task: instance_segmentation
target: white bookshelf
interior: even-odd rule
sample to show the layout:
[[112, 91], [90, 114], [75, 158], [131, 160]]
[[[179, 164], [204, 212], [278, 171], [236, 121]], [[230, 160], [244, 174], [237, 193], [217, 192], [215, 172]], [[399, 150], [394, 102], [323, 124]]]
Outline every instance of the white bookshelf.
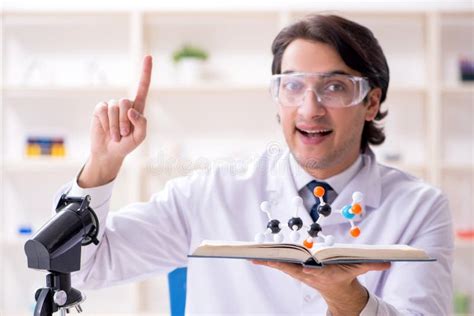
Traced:
[[[307, 13], [327, 9], [319, 5], [260, 6], [232, 5], [214, 9], [208, 6], [187, 8], [152, 5], [105, 7], [96, 8], [83, 4], [65, 8], [58, 2], [46, 8], [7, 6], [2, 16], [3, 34], [3, 71], [0, 109], [1, 197], [0, 255], [1, 276], [2, 284], [15, 287], [15, 292], [2, 294], [0, 301], [0, 313], [28, 313], [30, 307], [23, 303], [25, 295], [32, 295], [32, 288], [42, 286], [43, 274], [27, 270], [21, 241], [14, 230], [22, 221], [29, 220], [35, 229], [50, 216], [52, 196], [59, 186], [74, 177], [87, 156], [90, 117], [96, 102], [134, 96], [142, 55], [153, 54], [155, 66], [146, 112], [149, 124], [147, 140], [128, 160], [118, 180], [112, 206], [116, 208], [133, 201], [146, 200], [169, 179], [219, 159], [243, 157], [254, 154], [275, 143], [284, 144], [275, 116], [276, 110], [270, 98], [267, 85], [271, 66], [271, 41], [282, 27]], [[415, 7], [407, 11], [396, 7], [347, 6], [340, 2], [335, 13], [359, 21], [373, 30], [386, 54], [391, 70], [391, 82], [385, 107], [389, 110], [386, 124], [387, 142], [376, 151], [382, 161], [408, 171], [444, 189], [452, 201], [453, 215], [457, 227], [474, 226], [471, 210], [474, 205], [474, 130], [474, 84], [461, 83], [457, 78], [457, 52], [474, 55], [473, 46], [474, 12], [470, 4], [432, 8]], [[159, 276], [139, 283], [87, 293], [90, 298], [83, 308], [90, 313], [165, 313], [169, 310], [166, 276]], [[172, 51], [188, 41], [209, 50], [210, 58], [202, 81], [187, 85], [180, 83], [171, 59]], [[25, 138], [30, 133], [46, 133], [65, 135], [68, 154], [64, 159], [28, 159], [23, 156]], [[456, 240], [456, 251], [465, 255], [474, 249], [472, 241]], [[455, 282], [465, 289], [465, 280], [455, 271]], [[468, 286], [469, 294], [474, 298], [474, 288]]]

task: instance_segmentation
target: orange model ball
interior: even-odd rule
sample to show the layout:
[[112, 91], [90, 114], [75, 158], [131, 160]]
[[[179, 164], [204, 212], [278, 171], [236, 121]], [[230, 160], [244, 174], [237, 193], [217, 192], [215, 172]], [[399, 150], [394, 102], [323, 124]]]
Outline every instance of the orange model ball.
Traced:
[[357, 215], [361, 213], [362, 212], [362, 208], [360, 204], [356, 203], [353, 206], [352, 204], [352, 209], [351, 207], [352, 213]]
[[311, 240], [311, 242], [305, 239], [303, 243], [306, 248], [310, 249], [313, 247], [313, 243]]
[[316, 197], [323, 197], [325, 193], [325, 189], [321, 186], [318, 186], [314, 188], [313, 192]]
[[355, 226], [351, 228], [350, 232], [351, 236], [355, 238], [359, 236], [361, 231], [360, 231], [359, 227]]

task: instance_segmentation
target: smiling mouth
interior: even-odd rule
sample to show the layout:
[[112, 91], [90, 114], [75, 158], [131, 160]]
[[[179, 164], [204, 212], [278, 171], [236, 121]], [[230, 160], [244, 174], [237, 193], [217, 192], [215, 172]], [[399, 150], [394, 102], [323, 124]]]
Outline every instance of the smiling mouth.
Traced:
[[309, 130], [306, 130], [300, 129], [296, 127], [296, 130], [304, 136], [310, 138], [314, 138], [327, 136], [332, 133], [332, 130], [328, 129]]

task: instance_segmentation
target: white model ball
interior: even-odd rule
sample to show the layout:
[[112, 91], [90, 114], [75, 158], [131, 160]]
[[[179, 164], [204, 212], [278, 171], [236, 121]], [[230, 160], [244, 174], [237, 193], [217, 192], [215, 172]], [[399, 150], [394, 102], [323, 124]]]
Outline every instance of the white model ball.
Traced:
[[283, 234], [279, 233], [278, 234], [274, 234], [273, 238], [274, 240], [274, 242], [279, 243], [283, 242], [284, 237]]
[[300, 240], [300, 235], [298, 231], [291, 231], [290, 234], [290, 238], [292, 242], [298, 242], [299, 238]]
[[260, 207], [261, 211], [265, 212], [269, 212], [270, 210], [270, 203], [267, 201], [263, 201], [260, 205]]
[[334, 245], [335, 241], [335, 240], [334, 236], [330, 235], [328, 235], [327, 237], [326, 235], [324, 242], [326, 246], [330, 246]]
[[352, 196], [353, 202], [356, 203], [360, 203], [363, 199], [363, 194], [360, 192], [354, 192]]
[[255, 242], [260, 243], [264, 243], [265, 239], [265, 235], [262, 233], [257, 233], [255, 236]]
[[299, 196], [295, 196], [293, 199], [293, 205], [296, 207], [301, 207], [303, 204], [303, 199]]

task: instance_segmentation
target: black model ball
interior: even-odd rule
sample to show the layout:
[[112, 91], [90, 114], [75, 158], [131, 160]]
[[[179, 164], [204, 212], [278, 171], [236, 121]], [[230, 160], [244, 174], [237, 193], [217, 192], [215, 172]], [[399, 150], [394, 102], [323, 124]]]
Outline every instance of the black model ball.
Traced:
[[269, 228], [273, 234], [279, 233], [281, 230], [280, 226], [280, 222], [279, 220], [273, 219], [274, 220], [270, 220], [267, 225], [267, 228]]
[[309, 230], [308, 231], [309, 236], [313, 237], [314, 238], [318, 236], [318, 233], [322, 231], [322, 230], [321, 226], [317, 223], [312, 223]]
[[328, 204], [323, 204], [319, 205], [317, 210], [319, 214], [324, 216], [326, 217], [330, 215], [331, 213], [331, 206]]
[[298, 227], [297, 228], [296, 230], [298, 230], [302, 228], [303, 224], [303, 222], [301, 218], [299, 217], [292, 217], [288, 222], [288, 226], [292, 231], [294, 226]]

